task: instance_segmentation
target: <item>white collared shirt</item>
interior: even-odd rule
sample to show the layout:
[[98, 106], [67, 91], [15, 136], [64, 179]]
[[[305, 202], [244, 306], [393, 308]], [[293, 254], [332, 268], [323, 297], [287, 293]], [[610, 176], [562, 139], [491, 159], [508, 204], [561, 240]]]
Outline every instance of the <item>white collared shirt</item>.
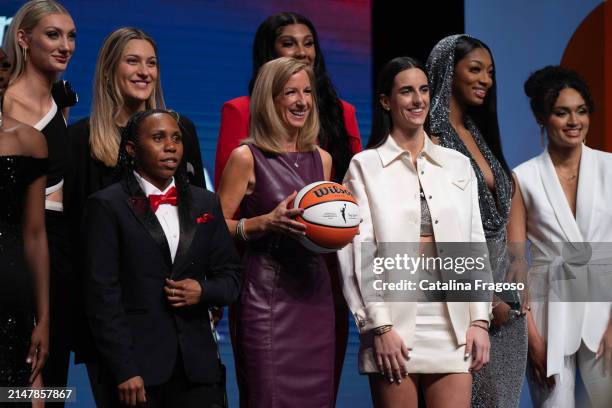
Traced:
[[[155, 214], [165, 234], [170, 250], [172, 262], [174, 261], [180, 237], [180, 228], [178, 212], [178, 207], [168, 204], [160, 204]], [[152, 194], [161, 195], [166, 193], [171, 188], [175, 186], [174, 178], [165, 190], [161, 191], [156, 187], [146, 180], [135, 171], [133, 172], [143, 191], [147, 197]]]

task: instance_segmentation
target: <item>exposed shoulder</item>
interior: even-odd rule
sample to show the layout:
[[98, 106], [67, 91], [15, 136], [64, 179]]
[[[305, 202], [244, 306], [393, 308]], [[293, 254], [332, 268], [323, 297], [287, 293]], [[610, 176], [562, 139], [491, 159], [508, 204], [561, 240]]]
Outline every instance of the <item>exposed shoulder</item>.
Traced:
[[319, 153], [324, 164], [330, 164], [330, 166], [332, 162], [332, 158], [331, 156], [327, 151], [323, 149], [319, 146], [315, 146]]
[[32, 127], [14, 120], [14, 130], [23, 148], [24, 155], [40, 158], [44, 158], [48, 157], [47, 143], [43, 134], [39, 131]]
[[254, 167], [254, 158], [249, 146], [243, 144], [235, 148], [230, 155], [226, 167], [227, 167], [231, 164], [232, 166], [236, 166], [242, 169], [248, 169]]

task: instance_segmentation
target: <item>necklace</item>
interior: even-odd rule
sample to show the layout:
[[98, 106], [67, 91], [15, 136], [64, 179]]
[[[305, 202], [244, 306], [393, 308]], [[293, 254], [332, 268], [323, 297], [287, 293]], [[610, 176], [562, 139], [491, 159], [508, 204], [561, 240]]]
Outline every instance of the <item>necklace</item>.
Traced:
[[299, 168], [299, 164], [298, 163], [300, 153], [298, 150], [296, 157], [296, 158], [293, 164], [295, 166], [293, 167]]
[[574, 173], [568, 176], [561, 174], [557, 168], [556, 171], [558, 176], [567, 181], [570, 182], [576, 179], [578, 174], [576, 173]]

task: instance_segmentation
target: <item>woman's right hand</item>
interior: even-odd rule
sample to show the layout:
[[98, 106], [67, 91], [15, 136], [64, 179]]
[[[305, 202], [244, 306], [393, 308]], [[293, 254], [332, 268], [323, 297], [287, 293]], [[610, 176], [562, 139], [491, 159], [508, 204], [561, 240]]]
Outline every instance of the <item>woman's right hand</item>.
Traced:
[[543, 387], [545, 386], [551, 391], [555, 385], [555, 380], [553, 376], [547, 378], [547, 341], [538, 334], [531, 337], [528, 344], [528, 357], [529, 357], [532, 374], [537, 383]]
[[289, 209], [288, 206], [291, 201], [296, 198], [297, 192], [294, 191], [293, 193], [280, 202], [274, 210], [267, 214], [266, 218], [265, 229], [269, 231], [279, 232], [295, 238], [299, 238], [305, 235], [306, 225], [294, 220], [293, 218], [304, 213], [304, 209]]
[[385, 376], [391, 382], [396, 381], [401, 384], [401, 379], [408, 375], [406, 368], [405, 361], [409, 359], [409, 350], [406, 346], [397, 332], [393, 328], [389, 331], [380, 335], [374, 335], [374, 339], [373, 343], [375, 360], [380, 373]]

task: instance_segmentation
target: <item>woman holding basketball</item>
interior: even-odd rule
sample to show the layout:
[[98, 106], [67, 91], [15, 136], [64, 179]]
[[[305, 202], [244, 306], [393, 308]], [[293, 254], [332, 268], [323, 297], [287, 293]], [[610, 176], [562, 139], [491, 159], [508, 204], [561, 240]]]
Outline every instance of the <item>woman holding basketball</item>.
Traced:
[[[313, 72], [309, 66], [295, 59], [282, 57], [264, 64], [255, 81], [250, 106], [251, 123], [247, 142], [233, 150], [220, 182], [219, 191], [222, 207], [230, 232], [245, 245], [244, 258], [244, 286], [237, 311], [236, 359], [241, 368], [239, 381], [242, 403], [252, 407], [332, 407], [334, 402], [334, 307], [329, 276], [322, 257], [302, 247], [296, 239], [304, 234], [305, 226], [291, 218], [303, 212], [299, 209], [286, 209], [302, 187], [315, 181], [328, 180], [331, 172], [331, 156], [315, 144], [319, 128]], [[238, 209], [242, 219], [232, 220]]]
[[[353, 157], [344, 182], [353, 193], [359, 204], [362, 221], [359, 234], [350, 245], [339, 252], [345, 296], [361, 333], [360, 340], [359, 367], [361, 374], [368, 374], [375, 407], [418, 407], [418, 388], [422, 387], [427, 407], [470, 407], [472, 377], [470, 371], [479, 371], [489, 360], [489, 302], [463, 298], [463, 302], [450, 302], [450, 296], [443, 293], [407, 292], [387, 303], [387, 293], [371, 293], [371, 283], [384, 275], [373, 275], [372, 265], [388, 253], [391, 243], [400, 243], [411, 252], [408, 256], [439, 256], [448, 243], [485, 243], [478, 204], [477, 183], [468, 158], [454, 151], [433, 144], [423, 129], [429, 109], [429, 94], [428, 79], [423, 67], [410, 57], [400, 57], [392, 60], [384, 67], [379, 78], [377, 94], [379, 101], [375, 109], [372, 131], [367, 150]], [[442, 271], [419, 271], [419, 278], [431, 282], [441, 278]]]

